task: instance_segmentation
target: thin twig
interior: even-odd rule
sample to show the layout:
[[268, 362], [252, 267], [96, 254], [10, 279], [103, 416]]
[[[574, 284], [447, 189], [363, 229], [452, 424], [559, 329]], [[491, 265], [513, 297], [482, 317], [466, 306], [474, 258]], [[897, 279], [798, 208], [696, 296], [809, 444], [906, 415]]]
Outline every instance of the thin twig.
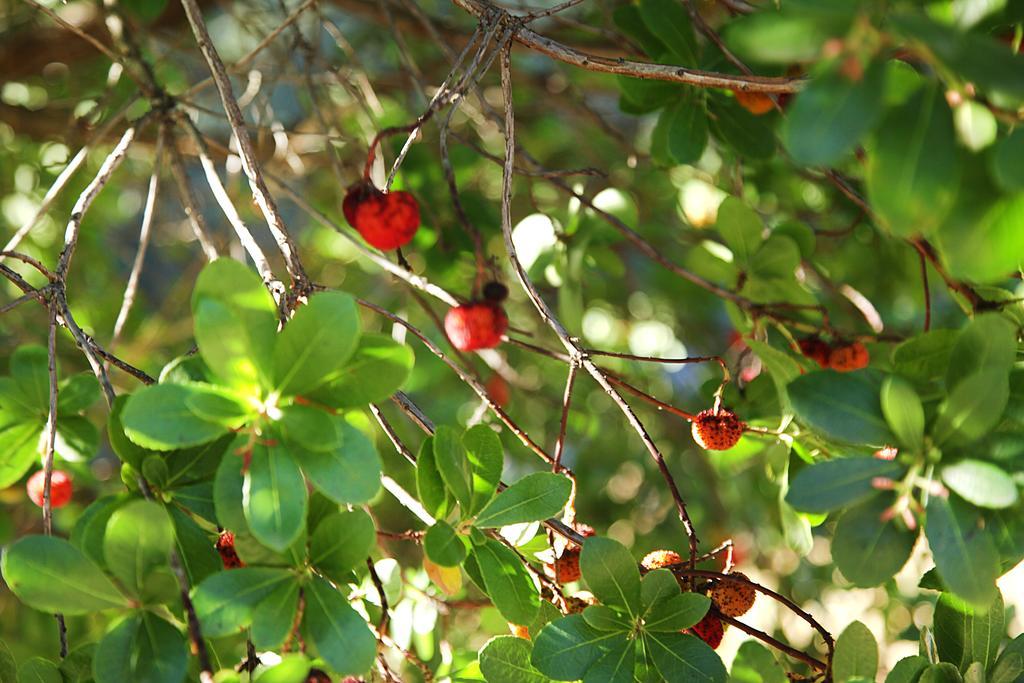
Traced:
[[[51, 302], [49, 309], [48, 338], [48, 361], [49, 405], [45, 430], [46, 442], [44, 459], [43, 518], [44, 533], [48, 536], [52, 534], [52, 478], [57, 428], [58, 385], [56, 363], [56, 340], [57, 318], [55, 309]], [[60, 645], [60, 655], [62, 659], [67, 656], [68, 650], [67, 629], [63, 613], [57, 613], [53, 616], [57, 620]]]

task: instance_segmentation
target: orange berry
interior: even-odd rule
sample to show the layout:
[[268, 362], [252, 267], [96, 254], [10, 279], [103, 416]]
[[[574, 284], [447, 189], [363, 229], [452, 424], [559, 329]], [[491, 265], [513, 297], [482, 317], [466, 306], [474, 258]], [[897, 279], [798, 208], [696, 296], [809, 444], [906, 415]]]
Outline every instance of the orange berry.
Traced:
[[869, 364], [870, 358], [869, 352], [861, 342], [852, 342], [852, 343], [840, 345], [832, 349], [829, 355], [828, 362], [828, 366], [833, 369], [840, 372], [848, 372], [860, 369], [865, 367]]
[[829, 364], [830, 346], [818, 337], [814, 336], [805, 338], [798, 341], [799, 347], [804, 356], [816, 362], [821, 368], [827, 368]]
[[461, 351], [469, 351], [497, 347], [508, 326], [508, 318], [502, 306], [490, 301], [476, 301], [450, 308], [445, 317], [444, 324], [445, 332], [455, 348]]
[[554, 561], [554, 573], [555, 581], [560, 584], [568, 583], [579, 580], [581, 576], [580, 565], [580, 558], [581, 550], [574, 548], [566, 548], [561, 555]]
[[[757, 592], [753, 586], [741, 582], [722, 579], [712, 589], [711, 598], [718, 610], [723, 614], [734, 617], [741, 616], [751, 609], [755, 601]], [[747, 578], [743, 573], [733, 573], [732, 576]]]
[[733, 412], [722, 407], [717, 413], [712, 408], [702, 411], [696, 415], [692, 423], [692, 435], [697, 444], [707, 450], [727, 450], [733, 447], [741, 438], [745, 425]]
[[516, 624], [509, 622], [508, 625], [511, 633], [516, 637], [521, 638], [529, 641], [531, 638], [529, 630], [526, 626]]
[[709, 613], [699, 622], [690, 629], [691, 632], [702, 640], [714, 650], [721, 644], [724, 634], [724, 626], [721, 620], [716, 616]]
[[641, 561], [642, 567], [648, 571], [665, 567], [669, 565], [677, 564], [683, 562], [683, 558], [675, 551], [660, 549], [649, 552]]
[[[73, 488], [70, 476], [62, 470], [53, 470], [51, 474], [50, 502], [53, 509], [63, 507], [71, 500]], [[26, 487], [28, 496], [38, 507], [44, 507], [45, 470], [39, 470], [32, 475], [27, 482]]]
[[774, 109], [774, 104], [771, 97], [763, 93], [751, 92], [735, 91], [735, 96], [737, 101], [744, 109], [757, 116], [766, 114]]

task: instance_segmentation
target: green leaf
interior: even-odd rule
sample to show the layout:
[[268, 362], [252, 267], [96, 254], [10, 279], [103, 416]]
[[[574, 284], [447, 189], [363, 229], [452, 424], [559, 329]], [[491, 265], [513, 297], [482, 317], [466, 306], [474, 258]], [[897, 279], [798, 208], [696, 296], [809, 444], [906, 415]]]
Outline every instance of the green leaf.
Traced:
[[502, 474], [504, 459], [503, 450], [499, 436], [488, 425], [477, 425], [468, 429], [462, 436], [462, 444], [472, 469], [472, 501], [468, 512], [473, 515], [482, 510], [494, 496]]
[[17, 674], [17, 667], [16, 662], [6, 643], [0, 640], [0, 681], [14, 681]]
[[972, 509], [955, 499], [947, 499], [940, 496], [932, 496], [928, 503], [925, 530], [938, 570], [949, 589], [974, 606], [984, 608], [990, 604], [996, 595], [995, 581], [1000, 571], [997, 551], [991, 538], [980, 526], [980, 518]]
[[733, 683], [787, 683], [786, 673], [774, 656], [763, 646], [752, 640], [747, 640], [741, 645], [733, 662], [729, 681]]
[[798, 418], [814, 429], [833, 439], [844, 442], [877, 446], [884, 446], [894, 440], [882, 413], [879, 395], [880, 376], [873, 371], [860, 371], [842, 374], [831, 371], [820, 371], [804, 375], [791, 382], [788, 389], [792, 404]]
[[959, 334], [951, 352], [946, 379], [946, 388], [951, 391], [961, 382], [978, 372], [985, 371], [996, 373], [1009, 374], [1015, 360], [1017, 347], [1016, 330], [1012, 323], [996, 313], [984, 313], [974, 317]]
[[894, 350], [892, 355], [894, 370], [903, 375], [916, 380], [927, 380], [943, 377], [950, 366], [950, 356], [960, 335], [956, 330], [939, 329], [924, 333], [899, 344]]
[[950, 489], [969, 502], [979, 507], [997, 509], [1013, 507], [1019, 499], [1017, 487], [1012, 477], [999, 467], [991, 463], [972, 459], [967, 459], [942, 467], [941, 479]]
[[277, 324], [277, 311], [272, 298], [257, 275], [239, 261], [222, 258], [208, 264], [199, 275], [192, 296], [192, 309], [195, 320], [196, 341], [202, 358], [213, 372], [228, 383], [248, 392], [255, 392], [259, 385], [269, 386]]
[[431, 515], [436, 518], [444, 518], [454, 505], [454, 501], [446, 488], [443, 480], [437, 468], [434, 452], [433, 437], [428, 437], [422, 442], [416, 464], [416, 479], [417, 491], [420, 501]]
[[989, 678], [989, 683], [1015, 683], [1024, 671], [1024, 658], [1021, 654], [1014, 652], [1006, 652], [1005, 650], [996, 663]]
[[126, 500], [124, 496], [106, 496], [96, 500], [85, 509], [76, 522], [69, 539], [72, 545], [79, 549], [90, 559], [102, 568], [106, 570], [106, 561], [103, 552], [103, 546], [107, 523], [114, 512], [121, 506], [125, 504]]
[[216, 441], [211, 442], [189, 449], [158, 455], [163, 458], [167, 466], [167, 476], [166, 487], [171, 488], [179, 488], [188, 484], [207, 483], [216, 472], [223, 457], [236, 437], [229, 434]]
[[243, 493], [243, 509], [248, 528], [261, 543], [278, 552], [284, 552], [300, 535], [305, 525], [308, 499], [305, 480], [299, 466], [288, 452], [278, 445], [269, 446], [257, 442], [253, 445], [249, 467], [244, 476]]
[[632, 630], [632, 623], [628, 616], [619, 611], [603, 605], [590, 605], [584, 609], [582, 613], [587, 624], [600, 631], [613, 631], [628, 632]]
[[115, 607], [127, 607], [128, 603], [98, 566], [67, 541], [49, 536], [29, 535], [19, 539], [4, 550], [0, 566], [4, 579], [14, 594], [27, 605], [40, 611], [59, 612], [69, 615], [85, 614]]
[[340, 504], [362, 504], [372, 499], [380, 488], [381, 462], [375, 446], [363, 433], [340, 417], [334, 417], [335, 426], [341, 435], [341, 447], [328, 451], [296, 451], [295, 456], [315, 487], [330, 499]]
[[244, 397], [228, 389], [209, 385], [197, 385], [202, 387], [202, 391], [194, 391], [186, 397], [185, 403], [189, 410], [199, 418], [233, 430], [240, 428], [249, 421], [258, 416]]
[[672, 101], [660, 114], [657, 126], [652, 138], [651, 153], [657, 160], [667, 164], [694, 164], [701, 158], [708, 141], [708, 119], [703, 96], [693, 89], [685, 89], [674, 97]]
[[588, 625], [581, 614], [575, 614], [551, 622], [541, 630], [535, 641], [531, 658], [532, 664], [545, 675], [555, 680], [566, 681], [581, 680], [590, 667], [608, 651], [626, 638], [620, 633], [599, 631]]
[[639, 4], [639, 13], [647, 30], [661, 41], [680, 64], [694, 67], [697, 63], [697, 46], [696, 37], [690, 19], [683, 6], [670, 0], [641, 0]]
[[40, 457], [39, 448], [40, 438], [42, 430], [40, 424], [15, 422], [8, 425], [0, 426], [0, 488], [5, 488], [12, 485], [22, 478], [32, 465], [38, 461]]
[[360, 509], [330, 513], [318, 523], [310, 539], [310, 563], [330, 577], [339, 577], [365, 563], [376, 544], [376, 529], [372, 518], [364, 511]]
[[[252, 680], [260, 683], [306, 683], [313, 665], [307, 656], [303, 653], [291, 653], [282, 655], [279, 663], [271, 667], [260, 670]], [[240, 679], [229, 679], [224, 683], [240, 683]]]
[[469, 510], [472, 504], [473, 488], [473, 470], [461, 441], [460, 435], [456, 429], [445, 425], [439, 425], [436, 429], [433, 439], [434, 457], [435, 463], [447, 489], [451, 492], [464, 510]]
[[922, 449], [925, 421], [923, 407], [917, 393], [911, 384], [898, 376], [887, 376], [881, 388], [881, 408], [888, 424], [902, 445], [915, 451]]
[[467, 542], [449, 524], [439, 520], [427, 530], [423, 540], [424, 550], [431, 561], [443, 567], [457, 567], [462, 563], [467, 554]]
[[836, 683], [842, 683], [854, 677], [859, 677], [874, 681], [878, 667], [878, 648], [875, 638], [865, 625], [859, 621], [854, 621], [845, 628], [836, 641], [833, 663], [833, 672]]
[[951, 112], [937, 88], [920, 90], [905, 104], [890, 111], [880, 126], [869, 151], [866, 181], [868, 199], [883, 225], [896, 236], [928, 235], [938, 227], [955, 201], [961, 166], [955, 139]]
[[1001, 594], [996, 590], [995, 599], [980, 612], [950, 593], [943, 593], [936, 604], [933, 619], [933, 626], [937, 648], [942, 660], [956, 665], [963, 671], [973, 662], [981, 662], [986, 669], [994, 662], [1004, 635], [1004, 604]]
[[251, 639], [255, 647], [261, 650], [277, 648], [289, 635], [293, 626], [298, 605], [300, 587], [298, 582], [292, 581], [280, 585], [254, 607], [252, 616]]
[[891, 578], [904, 566], [909, 558], [918, 534], [902, 528], [893, 520], [883, 521], [881, 518], [885, 505], [872, 501], [847, 510], [840, 519], [835, 529], [832, 545], [833, 561], [847, 579], [856, 586], [877, 586]]
[[410, 346], [396, 342], [388, 336], [379, 334], [363, 334], [356, 349], [345, 365], [335, 373], [330, 381], [313, 392], [311, 396], [316, 400], [337, 409], [353, 408], [385, 400], [401, 388], [411, 374], [414, 363], [414, 354]]
[[222, 568], [222, 562], [214, 547], [214, 541], [187, 514], [176, 507], [172, 505], [169, 510], [174, 528], [176, 546], [190, 585], [195, 585]]
[[989, 155], [989, 167], [993, 178], [1003, 191], [1010, 193], [1024, 191], [1024, 168], [1018, 161], [1024, 157], [1024, 128], [1018, 127], [1008, 135], [998, 141]]
[[869, 66], [861, 79], [852, 82], [843, 72], [841, 59], [835, 62], [827, 72], [811, 80], [807, 88], [800, 92], [788, 110], [781, 129], [782, 143], [796, 162], [803, 165], [834, 165], [848, 155], [864, 135], [871, 131], [882, 115], [885, 75], [884, 62], [876, 61]]
[[155, 384], [138, 389], [128, 399], [120, 416], [126, 435], [136, 444], [152, 450], [164, 451], [203, 444], [219, 437], [228, 430], [224, 426], [199, 417], [188, 406], [189, 398], [198, 393], [216, 393], [216, 388], [196, 383], [187, 385], [179, 384]]
[[[92, 680], [92, 662], [96, 644], [92, 642], [73, 648], [60, 664], [59, 668], [63, 679], [63, 683], [85, 683]], [[0, 663], [0, 680], [5, 680], [3, 667]]]
[[279, 587], [296, 581], [296, 577], [288, 570], [271, 568], [243, 567], [217, 573], [209, 577], [194, 588], [192, 597], [194, 607], [201, 624], [204, 636], [214, 638], [234, 634], [251, 624], [255, 607]]
[[592, 593], [604, 604], [625, 609], [634, 617], [641, 613], [641, 592], [640, 577], [636, 562], [628, 550], [620, 543], [609, 538], [593, 537], [585, 541], [580, 559], [581, 571]]
[[937, 444], [941, 444], [953, 438], [962, 443], [968, 443], [981, 438], [997, 424], [1007, 404], [1009, 397], [1008, 377], [1004, 372], [990, 371], [980, 371], [959, 382], [939, 409], [932, 433]]
[[666, 52], [667, 48], [651, 31], [647, 29], [638, 5], [634, 4], [617, 6], [612, 14], [615, 25], [625, 34], [632, 38], [641, 46], [648, 56], [656, 57]]
[[654, 606], [644, 619], [644, 627], [646, 631], [661, 632], [678, 632], [691, 627], [700, 621], [707, 612], [711, 602], [708, 597], [695, 593], [682, 593], [674, 596], [668, 600]]
[[103, 543], [103, 550], [108, 570], [132, 593], [145, 599], [144, 592], [147, 581], [155, 570], [166, 567], [174, 541], [172, 524], [164, 508], [154, 502], [143, 500], [136, 500], [115, 510], [107, 523]]
[[363, 618], [348, 604], [347, 598], [322, 579], [315, 578], [306, 587], [306, 605], [303, 621], [303, 627], [308, 639], [316, 648], [320, 655], [338, 674], [363, 675], [372, 665], [376, 655], [376, 640]]
[[872, 486], [872, 480], [878, 477], [893, 479], [901, 478], [905, 468], [896, 462], [864, 457], [851, 457], [820, 462], [800, 470], [790, 483], [785, 500], [797, 510], [814, 513], [827, 513], [864, 500], [877, 494], [878, 490]]
[[763, 117], [755, 116], [738, 104], [734, 98], [717, 95], [711, 95], [708, 100], [709, 122], [712, 131], [718, 140], [734, 150], [736, 154], [754, 160], [767, 160], [776, 153], [775, 133]]
[[969, 279], [982, 283], [996, 283], [1005, 280], [1008, 272], [1017, 270], [1024, 259], [1024, 191], [996, 199], [991, 206], [983, 205], [984, 213], [963, 234], [954, 234], [948, 239], [945, 228], [942, 234], [950, 272], [956, 277]]
[[632, 683], [635, 664], [636, 648], [634, 643], [627, 639], [623, 639], [623, 642], [617, 642], [596, 662], [590, 667], [583, 679], [583, 683]]
[[757, 252], [763, 241], [762, 236], [764, 227], [760, 217], [740, 200], [734, 197], [727, 197], [719, 207], [717, 217], [716, 228], [733, 254], [735, 264], [742, 269], [749, 269], [753, 255]]
[[529, 624], [536, 616], [540, 603], [539, 593], [533, 579], [523, 566], [522, 561], [516, 553], [497, 541], [488, 538], [483, 545], [474, 546], [470, 555], [477, 563], [486, 587], [486, 591], [498, 610], [507, 621], [518, 624]]
[[561, 475], [545, 472], [538, 472], [527, 476], [514, 483], [495, 497], [480, 513], [474, 523], [479, 528], [493, 528], [545, 519], [557, 515], [564, 507], [571, 493], [572, 486], [569, 479]]
[[761, 63], [787, 65], [796, 62], [809, 62], [819, 58], [822, 47], [828, 38], [845, 36], [856, 14], [859, 6], [850, 2], [787, 2], [778, 6], [769, 5], [762, 10], [729, 22], [726, 27], [725, 38], [727, 46], [738, 53], [740, 58]]
[[24, 405], [37, 414], [47, 414], [49, 409], [49, 359], [47, 349], [42, 346], [33, 344], [20, 346], [11, 354], [9, 363], [11, 376], [24, 400]]
[[928, 666], [923, 672], [920, 678], [918, 679], [919, 683], [961, 683], [963, 680], [956, 666], [941, 661], [940, 663]]
[[185, 677], [188, 661], [188, 653], [184, 636], [169, 623], [149, 612], [136, 612], [121, 621], [103, 637], [97, 645], [93, 660], [93, 674], [97, 683], [117, 683], [130, 680], [158, 683], [180, 683]]
[[306, 450], [327, 451], [338, 449], [342, 446], [342, 431], [336, 428], [335, 421], [330, 414], [321, 409], [305, 405], [293, 404], [282, 409], [282, 417], [276, 424], [286, 444], [294, 444]]
[[918, 655], [913, 655], [899, 660], [891, 670], [885, 680], [885, 683], [917, 683], [921, 675], [929, 664], [927, 659]]
[[339, 292], [322, 292], [310, 297], [307, 305], [299, 307], [277, 338], [273, 354], [275, 390], [284, 395], [304, 394], [333, 379], [352, 355], [359, 341], [359, 319], [355, 301], [350, 295]]
[[666, 681], [682, 683], [724, 683], [727, 678], [727, 673], [724, 665], [715, 651], [695, 636], [677, 633], [660, 633], [644, 632], [643, 643], [657, 670]]
[[17, 669], [17, 683], [62, 683], [62, 678], [57, 665], [50, 661], [41, 657], [33, 657], [24, 661]]
[[[754, 255], [750, 265], [752, 275], [762, 278], [772, 278], [787, 279], [792, 278], [801, 261], [801, 250], [797, 242], [789, 237], [780, 234], [772, 233], [760, 247]], [[761, 343], [761, 348], [767, 347], [772, 348], [765, 343]]]
[[95, 403], [100, 397], [100, 388], [96, 377], [90, 372], [83, 372], [68, 377], [59, 383], [58, 392], [58, 415], [66, 415], [83, 412]]
[[532, 644], [527, 640], [511, 636], [498, 636], [488, 641], [479, 653], [480, 669], [488, 683], [545, 683], [550, 679], [535, 669], [531, 662]]
[[657, 569], [647, 573], [641, 580], [641, 601], [645, 615], [650, 613], [662, 603], [680, 594], [680, 586], [672, 573], [665, 569]]
[[245, 447], [246, 439], [245, 435], [239, 435], [233, 442], [227, 453], [221, 460], [214, 479], [214, 488], [213, 492], [216, 515], [219, 525], [236, 533], [249, 530], [243, 507], [243, 498], [244, 476], [242, 470], [244, 460], [237, 454], [237, 450]]

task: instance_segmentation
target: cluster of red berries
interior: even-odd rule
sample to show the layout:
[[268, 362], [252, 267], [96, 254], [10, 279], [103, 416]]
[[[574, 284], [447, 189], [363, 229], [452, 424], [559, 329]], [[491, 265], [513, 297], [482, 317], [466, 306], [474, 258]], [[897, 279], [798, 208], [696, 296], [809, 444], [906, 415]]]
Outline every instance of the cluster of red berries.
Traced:
[[740, 439], [746, 427], [745, 423], [738, 419], [733, 411], [721, 407], [716, 409], [707, 409], [699, 412], [692, 421], [692, 435], [697, 444], [706, 450], [727, 450], [733, 447]]
[[370, 245], [385, 251], [397, 249], [412, 240], [420, 224], [420, 216], [418, 202], [410, 193], [403, 191], [381, 192], [367, 178], [349, 188], [342, 202], [343, 212], [347, 220]]
[[864, 368], [869, 364], [870, 360], [869, 352], [863, 344], [858, 341], [829, 344], [816, 335], [799, 340], [798, 345], [804, 356], [813, 360], [822, 368], [830, 368], [839, 372], [848, 372]]
[[[51, 476], [51, 485], [50, 496], [51, 508], [59, 508], [71, 501], [73, 489], [69, 474], [61, 470], [53, 470]], [[39, 470], [32, 475], [27, 482], [26, 487], [28, 496], [33, 503], [40, 507], [44, 507], [45, 470]]]
[[495, 347], [500, 344], [502, 338], [508, 327], [508, 319], [502, 304], [508, 294], [507, 287], [497, 282], [488, 282], [483, 289], [483, 298], [451, 308], [446, 314], [444, 322], [445, 332], [455, 348], [461, 351], [471, 351]]

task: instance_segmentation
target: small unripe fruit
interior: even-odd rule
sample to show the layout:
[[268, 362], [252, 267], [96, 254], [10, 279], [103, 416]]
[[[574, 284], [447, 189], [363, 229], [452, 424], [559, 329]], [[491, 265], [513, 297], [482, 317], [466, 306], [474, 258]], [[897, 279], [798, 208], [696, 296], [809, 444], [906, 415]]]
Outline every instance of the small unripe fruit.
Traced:
[[816, 362], [820, 367], [825, 368], [829, 365], [830, 348], [828, 344], [816, 336], [802, 339], [798, 342], [799, 347], [804, 356]]
[[721, 620], [716, 616], [709, 613], [699, 622], [690, 629], [691, 632], [702, 640], [714, 650], [721, 644], [724, 634], [724, 626]]
[[744, 109], [757, 116], [764, 115], [774, 109], [774, 104], [771, 97], [763, 93], [735, 91], [735, 96], [737, 101]]
[[[50, 498], [51, 507], [55, 509], [62, 507], [71, 500], [73, 488], [71, 478], [66, 472], [59, 470], [52, 470]], [[39, 470], [30, 477], [26, 486], [28, 497], [39, 507], [44, 507], [45, 470]]]
[[232, 532], [226, 530], [221, 533], [216, 542], [215, 548], [220, 556], [225, 569], [230, 569], [244, 567], [244, 563], [238, 556], [234, 546], [234, 536]]
[[[712, 601], [720, 612], [728, 616], [737, 617], [743, 615], [752, 608], [756, 598], [757, 590], [748, 584], [722, 578], [714, 587], [711, 594]], [[747, 578], [743, 573], [733, 573], [732, 576]]]
[[864, 368], [869, 364], [870, 358], [869, 352], [861, 342], [852, 342], [852, 343], [840, 345], [832, 349], [829, 355], [828, 362], [829, 367], [839, 372], [848, 372]]
[[529, 629], [525, 626], [516, 624], [509, 622], [508, 626], [513, 636], [527, 640], [531, 639]]
[[376, 188], [368, 181], [362, 181], [350, 187], [342, 203], [343, 213], [348, 221], [370, 245], [385, 251], [396, 249], [411, 241], [418, 229], [420, 222], [419, 206], [416, 200], [410, 193], [402, 191], [382, 192]]
[[497, 347], [508, 326], [508, 318], [503, 308], [498, 304], [488, 301], [476, 301], [450, 308], [445, 317], [444, 324], [445, 331], [454, 346], [461, 351], [469, 351]]
[[556, 582], [560, 584], [568, 583], [579, 580], [581, 576], [580, 565], [580, 558], [581, 550], [574, 548], [566, 548], [563, 552], [554, 562], [554, 577]]
[[692, 435], [697, 444], [707, 450], [727, 450], [735, 446], [742, 436], [745, 426], [732, 411], [722, 408], [717, 413], [712, 409], [703, 410], [695, 416], [692, 425]]

